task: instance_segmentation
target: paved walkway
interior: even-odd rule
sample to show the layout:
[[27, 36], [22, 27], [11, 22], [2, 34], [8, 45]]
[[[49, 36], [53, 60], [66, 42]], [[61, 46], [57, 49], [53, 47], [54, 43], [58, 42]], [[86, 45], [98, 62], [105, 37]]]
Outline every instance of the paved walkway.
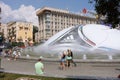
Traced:
[[[120, 72], [120, 62], [118, 61], [105, 62], [101, 61], [103, 62], [96, 62], [98, 61], [94, 62], [87, 61], [85, 62], [86, 61], [77, 62], [77, 67], [72, 67], [68, 69], [64, 70], [60, 70], [59, 67], [59, 62], [58, 62], [54, 60], [53, 61], [51, 60], [44, 60], [43, 62], [45, 66], [45, 74], [42, 76], [58, 77], [66, 78], [67, 77], [72, 78], [89, 79], [110, 80], [120, 80], [116, 78]], [[4, 71], [7, 72], [13, 73], [26, 74], [35, 75], [35, 72], [34, 65], [36, 61], [36, 59], [20, 59], [16, 61], [12, 60], [10, 61], [6, 59], [8, 58], [2, 58], [1, 65], [2, 68], [4, 68]]]

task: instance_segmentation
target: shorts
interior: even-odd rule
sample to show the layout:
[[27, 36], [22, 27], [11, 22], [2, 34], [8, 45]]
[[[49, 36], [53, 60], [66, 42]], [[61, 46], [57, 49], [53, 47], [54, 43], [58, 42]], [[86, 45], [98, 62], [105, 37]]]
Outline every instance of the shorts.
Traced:
[[65, 59], [62, 59], [59, 61], [64, 62], [65, 62]]

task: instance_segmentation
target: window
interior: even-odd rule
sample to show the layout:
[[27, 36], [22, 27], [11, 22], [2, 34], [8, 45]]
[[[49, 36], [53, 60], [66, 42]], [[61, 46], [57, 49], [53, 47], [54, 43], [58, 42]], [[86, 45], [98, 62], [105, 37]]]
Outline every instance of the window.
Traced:
[[45, 28], [46, 32], [50, 31], [50, 29], [46, 29]]
[[28, 27], [23, 28], [26, 30], [28, 30]]
[[27, 32], [24, 33], [27, 35]]
[[22, 30], [23, 28], [24, 27], [19, 27], [19, 30]]

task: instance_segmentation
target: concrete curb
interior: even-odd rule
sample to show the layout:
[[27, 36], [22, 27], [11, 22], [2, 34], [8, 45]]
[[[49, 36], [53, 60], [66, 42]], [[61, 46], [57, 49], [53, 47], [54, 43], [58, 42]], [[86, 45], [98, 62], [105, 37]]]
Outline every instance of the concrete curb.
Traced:
[[[84, 60], [80, 59], [74, 59], [74, 62], [81, 63], [96, 63], [98, 62], [101, 63], [99, 62], [104, 63], [120, 63], [120, 59], [112, 60], [104, 60], [92, 59], [94, 60], [88, 59]], [[61, 61], [57, 58], [43, 58], [43, 61], [52, 62], [58, 62]], [[25, 57], [21, 57], [18, 59], [25, 60], [32, 60], [37, 61], [38, 59], [39, 58], [31, 57], [27, 58]]]

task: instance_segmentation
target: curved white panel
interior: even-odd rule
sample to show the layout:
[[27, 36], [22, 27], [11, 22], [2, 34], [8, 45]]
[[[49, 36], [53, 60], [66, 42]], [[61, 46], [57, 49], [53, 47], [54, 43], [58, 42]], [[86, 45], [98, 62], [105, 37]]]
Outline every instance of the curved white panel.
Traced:
[[58, 54], [58, 53], [67, 49], [71, 49], [74, 53], [78, 54], [91, 53], [95, 53], [110, 54], [119, 53], [120, 49], [120, 31], [115, 29], [111, 29], [107, 26], [96, 24], [90, 24], [86, 25], [83, 26], [81, 24], [80, 26], [76, 26], [70, 27], [59, 32], [53, 36], [41, 46], [41, 45], [37, 47], [36, 46], [34, 50], [38, 53], [40, 52], [53, 54]]

